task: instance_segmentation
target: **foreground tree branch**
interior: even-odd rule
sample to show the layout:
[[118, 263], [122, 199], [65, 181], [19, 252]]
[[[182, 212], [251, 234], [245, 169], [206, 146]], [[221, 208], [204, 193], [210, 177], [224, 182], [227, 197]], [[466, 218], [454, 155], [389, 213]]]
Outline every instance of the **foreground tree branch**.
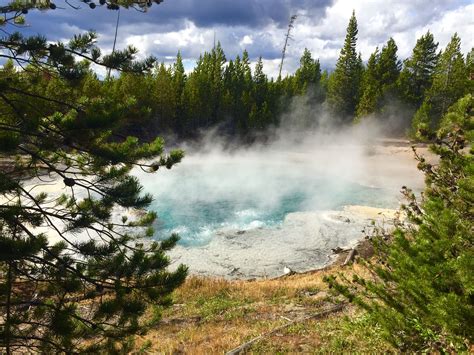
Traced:
[[[134, 166], [153, 173], [162, 166], [170, 168], [181, 160], [184, 152], [177, 150], [165, 153], [163, 140], [158, 138], [148, 143], [141, 143], [134, 137], [117, 138], [116, 129], [121, 120], [136, 113], [135, 102], [125, 97], [119, 101], [96, 92], [91, 93], [83, 89], [94, 76], [88, 65], [93, 63], [141, 76], [153, 66], [153, 58], [135, 61], [136, 50], [131, 47], [103, 57], [95, 45], [96, 35], [92, 32], [73, 37], [69, 43], [50, 43], [42, 36], [25, 37], [18, 33], [6, 34], [0, 41], [1, 56], [10, 59], [0, 71], [0, 158], [2, 162], [0, 171], [0, 347], [7, 353], [33, 351], [48, 353], [108, 352], [127, 349], [131, 336], [158, 322], [160, 308], [169, 305], [171, 292], [184, 281], [188, 270], [182, 265], [173, 271], [167, 270], [171, 262], [165, 253], [176, 244], [178, 237], [174, 235], [159, 242], [151, 240], [155, 213], [132, 213], [145, 210], [152, 201], [151, 196], [143, 193], [139, 181], [129, 174]], [[0, 9], [11, 16], [2, 17], [2, 22], [21, 25], [21, 18], [38, 7], [16, 2]], [[57, 191], [45, 192], [43, 182], [45, 177], [58, 186], [65, 186]], [[132, 1], [115, 2], [103, 1], [107, 7], [140, 5]], [[122, 218], [113, 215], [119, 210], [124, 212]], [[146, 312], [154, 312], [153, 316], [144, 317]]]

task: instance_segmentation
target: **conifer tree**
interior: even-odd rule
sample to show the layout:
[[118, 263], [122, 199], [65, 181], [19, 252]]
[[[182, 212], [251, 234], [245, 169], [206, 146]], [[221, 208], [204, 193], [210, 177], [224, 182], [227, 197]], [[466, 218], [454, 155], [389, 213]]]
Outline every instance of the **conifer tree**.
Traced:
[[321, 75], [320, 83], [321, 93], [321, 102], [322, 102], [326, 101], [327, 97], [328, 86], [329, 76], [328, 70], [324, 70]]
[[295, 75], [296, 82], [298, 87], [297, 90], [300, 94], [306, 93], [308, 86], [315, 87], [320, 83], [321, 76], [321, 72], [319, 60], [314, 60], [310, 52], [306, 47], [300, 61], [300, 67], [296, 70]]
[[107, 96], [114, 100], [121, 101], [125, 96], [134, 105], [126, 119], [121, 120], [116, 128], [118, 134], [126, 131], [126, 135], [139, 136], [148, 139], [152, 139], [155, 137], [148, 135], [149, 127], [155, 124], [156, 120], [153, 120], [152, 110], [157, 108], [158, 101], [155, 96], [157, 92], [155, 89], [155, 79], [151, 72], [140, 74], [129, 72], [121, 72], [118, 78], [114, 79], [108, 79], [102, 94]]
[[474, 93], [474, 47], [473, 47], [466, 56], [466, 61], [467, 81], [467, 85], [466, 92], [469, 93]]
[[412, 121], [413, 132], [412, 133], [412, 137], [419, 141], [421, 141], [430, 136], [428, 133], [432, 131], [431, 126], [431, 114], [432, 110], [429, 101], [425, 100], [421, 105], [414, 115]]
[[[150, 79], [152, 81], [149, 86], [150, 90], [148, 93], [148, 97], [151, 101], [147, 107], [151, 107], [153, 116], [153, 125], [148, 125], [146, 128], [153, 127], [153, 132], [164, 132], [177, 126], [176, 122], [178, 118], [175, 116], [179, 111], [178, 106], [180, 102], [181, 96], [179, 96], [184, 84], [177, 81], [185, 79], [183, 77], [177, 78], [182, 74], [176, 74], [176, 73], [171, 66], [167, 66], [163, 63], [159, 63]], [[142, 80], [142, 86], [147, 87], [145, 80]], [[142, 100], [140, 101], [146, 104], [148, 100]]]
[[249, 55], [247, 50], [244, 50], [242, 57], [241, 64], [242, 62], [242, 70], [244, 74], [244, 79], [246, 86], [246, 90], [250, 90], [250, 89], [252, 82], [252, 74], [251, 70], [250, 63]]
[[376, 111], [377, 105], [377, 101], [380, 96], [380, 89], [379, 78], [378, 65], [380, 54], [377, 47], [376, 50], [371, 55], [368, 62], [366, 70], [365, 69], [362, 83], [363, 93], [357, 107], [356, 117], [359, 118], [366, 116]]
[[[127, 352], [131, 335], [144, 332], [158, 321], [161, 307], [169, 305], [171, 292], [185, 280], [186, 268], [180, 265], [174, 272], [166, 270], [171, 261], [165, 254], [177, 241], [176, 234], [160, 242], [148, 239], [153, 235], [152, 225], [157, 215], [144, 211], [151, 203], [151, 196], [143, 193], [139, 181], [129, 173], [134, 166], [154, 172], [162, 167], [171, 168], [184, 154], [178, 150], [165, 154], [162, 139], [157, 138], [148, 143], [140, 143], [138, 139], [117, 134], [116, 128], [125, 117], [137, 115], [136, 97], [124, 94], [119, 100], [102, 94], [98, 88], [93, 93], [81, 92], [85, 78], [95, 87], [88, 66], [77, 58], [136, 75], [150, 71], [155, 63], [152, 57], [142, 61], [135, 61], [136, 50], [132, 47], [103, 56], [95, 44], [96, 35], [90, 32], [76, 36], [68, 43], [51, 43], [41, 36], [25, 37], [18, 33], [6, 34], [0, 39], [0, 51], [28, 70], [17, 72], [9, 62], [0, 72], [0, 155], [9, 157], [0, 167], [0, 344], [6, 354], [35, 352], [48, 353], [74, 353]], [[14, 21], [18, 24], [18, 7], [1, 8]], [[59, 194], [42, 189], [47, 183], [57, 183], [63, 186]], [[153, 312], [143, 318], [147, 309]]]
[[438, 62], [439, 54], [437, 53], [438, 43], [435, 43], [433, 35], [428, 31], [427, 33], [418, 39], [412, 53], [411, 57], [405, 60], [403, 69], [400, 75], [399, 84], [401, 93], [405, 101], [417, 107], [421, 104], [425, 96], [425, 92], [431, 87], [434, 70]]
[[368, 65], [364, 73], [364, 78], [362, 84], [362, 96], [357, 108], [357, 118], [376, 112], [381, 112], [387, 104], [396, 98], [397, 94], [396, 90], [397, 82], [401, 68], [401, 64], [397, 57], [397, 47], [394, 40], [390, 38], [379, 54], [378, 49], [373, 53], [369, 59]]
[[393, 38], [390, 38], [385, 46], [381, 50], [379, 59], [377, 62], [377, 69], [379, 77], [379, 83], [382, 95], [387, 95], [389, 90], [393, 90], [400, 74], [401, 68], [401, 62], [398, 60], [397, 53], [398, 48]]
[[187, 78], [184, 67], [180, 51], [178, 51], [176, 61], [173, 65], [172, 77], [174, 90], [174, 94], [176, 101], [176, 105], [174, 117], [175, 119], [175, 123], [174, 127], [178, 134], [183, 134], [185, 126], [185, 110], [183, 106], [185, 101], [184, 96], [184, 91], [186, 83]]
[[254, 103], [249, 114], [249, 126], [258, 130], [265, 128], [268, 124], [271, 118], [271, 115], [268, 106], [267, 99], [268, 81], [267, 77], [263, 71], [263, 64], [262, 57], [259, 58], [256, 64], [255, 69], [253, 76], [254, 89], [252, 97], [254, 101]]
[[328, 94], [327, 98], [329, 106], [334, 113], [340, 116], [347, 121], [351, 119], [354, 115], [359, 98], [359, 93], [362, 71], [363, 70], [362, 61], [356, 50], [357, 34], [358, 34], [357, 21], [355, 16], [355, 12], [353, 12], [348, 25], [345, 41], [338, 60], [336, 64], [336, 69], [332, 74], [328, 86]]
[[206, 127], [208, 124], [212, 114], [211, 86], [210, 58], [210, 54], [207, 52], [200, 56], [193, 71], [189, 76], [185, 86], [184, 96], [185, 100], [184, 106], [186, 110], [185, 116], [187, 121], [186, 126], [186, 130], [188, 134], [195, 134], [200, 127]]
[[[465, 94], [468, 88], [468, 77], [467, 70], [460, 47], [461, 41], [458, 35], [455, 33], [445, 49], [442, 53], [436, 66], [434, 72], [432, 85], [426, 95], [425, 100], [431, 108], [429, 115], [430, 120], [429, 129], [433, 131], [437, 128], [441, 117], [449, 107]], [[416, 125], [417, 120], [413, 121], [413, 131], [416, 136], [417, 130], [421, 128]]]
[[452, 106], [442, 120], [435, 142], [430, 149], [439, 157], [439, 161], [431, 163], [415, 152], [419, 169], [425, 174], [426, 188], [420, 200], [410, 189], [403, 187], [403, 192], [408, 201], [402, 210], [407, 217], [406, 221], [396, 220], [394, 232], [376, 228], [372, 239], [377, 252], [375, 259], [360, 262], [367, 268], [363, 275], [356, 275], [350, 280], [341, 275], [337, 277], [329, 277], [325, 280], [340, 294], [367, 311], [369, 319], [381, 329], [382, 333], [395, 348], [403, 352], [435, 352], [446, 353], [469, 352], [474, 338], [474, 304], [473, 300], [474, 266], [473, 222], [474, 200], [473, 157], [474, 127], [473, 122], [474, 100], [472, 95], [467, 95]]
[[223, 83], [224, 71], [224, 65], [226, 62], [226, 58], [223, 50], [219, 41], [217, 45], [212, 51], [211, 54], [211, 83], [212, 115], [212, 119], [211, 124], [215, 124], [221, 119], [223, 115], [222, 106], [222, 95], [224, 91]]
[[262, 57], [259, 58], [255, 66], [255, 70], [253, 76], [254, 90], [254, 94], [253, 96], [255, 100], [258, 107], [262, 106], [266, 98], [267, 82], [268, 81], [267, 77], [263, 71], [263, 64]]

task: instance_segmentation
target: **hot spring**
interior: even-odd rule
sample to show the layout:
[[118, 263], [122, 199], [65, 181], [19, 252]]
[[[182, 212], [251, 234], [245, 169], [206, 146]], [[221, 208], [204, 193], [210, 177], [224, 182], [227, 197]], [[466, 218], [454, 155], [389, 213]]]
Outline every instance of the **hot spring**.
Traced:
[[[400, 199], [399, 188], [405, 183], [393, 175], [393, 171], [372, 170], [370, 161], [379, 158], [375, 153], [367, 154], [367, 148], [358, 145], [342, 147], [338, 145], [331, 148], [303, 147], [293, 150], [270, 148], [239, 150], [232, 153], [224, 153], [218, 149], [187, 155], [183, 162], [169, 170], [161, 169], [155, 174], [137, 173], [146, 191], [155, 196], [151, 209], [159, 214], [155, 226], [155, 239], [167, 238], [172, 233], [178, 233], [181, 238], [178, 246], [171, 254], [172, 258], [189, 265], [191, 272], [232, 277], [270, 276], [279, 274], [283, 266], [289, 265], [300, 270], [322, 266], [330, 261], [330, 251], [332, 247], [348, 245], [364, 237], [361, 230], [370, 220], [343, 211], [345, 205], [358, 205], [385, 208], [397, 208]], [[396, 169], [399, 174], [405, 173]]]

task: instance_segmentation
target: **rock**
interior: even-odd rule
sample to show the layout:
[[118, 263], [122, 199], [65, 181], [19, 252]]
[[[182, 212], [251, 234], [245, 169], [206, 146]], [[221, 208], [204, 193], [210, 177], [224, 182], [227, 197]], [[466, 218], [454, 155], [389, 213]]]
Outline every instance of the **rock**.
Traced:
[[290, 268], [286, 266], [285, 266], [283, 270], [283, 273], [286, 275], [292, 275], [296, 273], [295, 271], [294, 271]]
[[239, 268], [235, 267], [236, 268], [233, 268], [229, 274], [230, 276], [234, 276], [238, 274], [242, 274], [239, 272]]

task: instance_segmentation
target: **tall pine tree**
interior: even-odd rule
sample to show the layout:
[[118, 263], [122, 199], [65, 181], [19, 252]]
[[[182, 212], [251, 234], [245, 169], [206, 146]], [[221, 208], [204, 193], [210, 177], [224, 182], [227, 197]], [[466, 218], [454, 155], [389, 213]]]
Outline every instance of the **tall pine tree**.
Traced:
[[378, 65], [380, 54], [378, 48], [371, 55], [368, 62], [366, 70], [364, 72], [362, 84], [362, 89], [363, 93], [357, 107], [356, 117], [359, 119], [372, 113], [376, 111], [377, 105], [377, 101], [380, 96], [380, 87], [379, 80]]
[[405, 60], [403, 69], [400, 75], [399, 84], [401, 94], [406, 102], [417, 107], [422, 104], [426, 91], [430, 88], [432, 83], [434, 70], [438, 62], [439, 54], [437, 53], [438, 43], [435, 43], [433, 35], [428, 31], [427, 33], [418, 39], [412, 53], [411, 57]]
[[329, 81], [327, 99], [330, 109], [337, 115], [347, 121], [353, 118], [359, 98], [361, 78], [363, 67], [361, 59], [356, 50], [357, 35], [358, 33], [357, 22], [354, 11], [350, 19], [344, 44], [337, 62], [335, 71], [333, 72]]
[[382, 49], [380, 53], [376, 50], [369, 59], [368, 66], [364, 73], [364, 77], [362, 85], [362, 96], [357, 108], [357, 117], [359, 118], [377, 112], [381, 112], [387, 104], [389, 104], [396, 98], [397, 94], [396, 90], [397, 86], [397, 82], [401, 68], [401, 64], [397, 57], [397, 47], [394, 40], [390, 38], [387, 43]]
[[381, 50], [379, 59], [377, 63], [377, 68], [379, 79], [379, 83], [382, 95], [388, 95], [389, 91], [393, 91], [401, 71], [401, 63], [397, 56], [397, 52], [398, 48], [393, 38], [390, 38], [385, 46]]
[[174, 117], [174, 123], [173, 127], [178, 134], [184, 134], [185, 127], [186, 123], [185, 115], [184, 102], [185, 102], [184, 95], [184, 90], [186, 83], [187, 78], [184, 67], [182, 57], [180, 51], [178, 51], [176, 61], [173, 65], [172, 76], [173, 86], [176, 103]]
[[[436, 66], [434, 71], [432, 84], [426, 95], [425, 100], [424, 108], [429, 107], [429, 124], [427, 129], [432, 131], [436, 129], [442, 116], [448, 108], [466, 93], [469, 87], [467, 70], [461, 50], [461, 41], [456, 32], [442, 53]], [[412, 125], [414, 135], [421, 128], [425, 128], [417, 126], [417, 120], [414, 120]]]
[[307, 92], [308, 87], [313, 89], [320, 84], [321, 76], [321, 70], [319, 60], [313, 59], [310, 51], [306, 47], [300, 61], [300, 67], [296, 70], [295, 75], [298, 93], [303, 94]]

